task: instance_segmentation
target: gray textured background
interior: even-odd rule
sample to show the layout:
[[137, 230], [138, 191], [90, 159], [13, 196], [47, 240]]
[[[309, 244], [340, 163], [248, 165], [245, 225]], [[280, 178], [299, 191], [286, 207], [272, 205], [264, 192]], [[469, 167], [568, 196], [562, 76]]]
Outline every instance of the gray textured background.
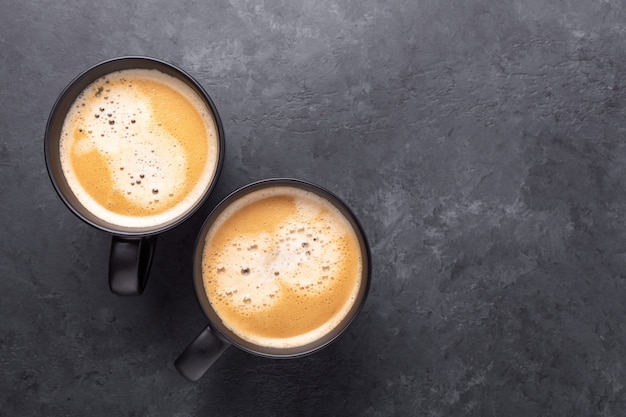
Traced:
[[[623, 416], [626, 411], [626, 226], [626, 153], [625, 136], [626, 6], [621, 0], [395, 0], [214, 2], [149, 0], [119, 2], [4, 0], [0, 13], [0, 416], [203, 416], [207, 415], [484, 416]], [[175, 63], [194, 75], [214, 99], [224, 121], [227, 143], [225, 166], [217, 188], [206, 205], [187, 223], [161, 236], [146, 294], [125, 300], [109, 293], [106, 278], [110, 237], [80, 222], [58, 199], [47, 176], [43, 155], [43, 135], [50, 108], [63, 87], [82, 70], [104, 59], [127, 54], [149, 55]], [[276, 176], [292, 176], [322, 184], [345, 199], [361, 220], [371, 242], [374, 264], [372, 290], [361, 316], [346, 335], [328, 349], [300, 360], [278, 361], [255, 357], [231, 348], [198, 384], [186, 383], [172, 367], [176, 356], [206, 323], [191, 288], [191, 252], [197, 229], [212, 207], [229, 192], [251, 181]]]

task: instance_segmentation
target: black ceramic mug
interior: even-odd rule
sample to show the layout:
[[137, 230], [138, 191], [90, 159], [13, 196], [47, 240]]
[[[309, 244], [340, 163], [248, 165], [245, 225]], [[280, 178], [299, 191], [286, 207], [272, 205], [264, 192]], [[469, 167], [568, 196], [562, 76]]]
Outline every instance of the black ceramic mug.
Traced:
[[177, 370], [190, 381], [197, 381], [231, 344], [247, 352], [270, 358], [295, 358], [318, 351], [338, 338], [350, 325], [363, 305], [369, 291], [371, 266], [370, 251], [363, 229], [350, 209], [341, 199], [329, 191], [311, 183], [294, 179], [268, 179], [248, 185], [230, 194], [215, 208], [204, 222], [197, 239], [193, 263], [195, 291], [209, 324], [174, 362]]
[[60, 198], [74, 214], [87, 223], [112, 235], [109, 266], [109, 284], [112, 292], [121, 295], [140, 295], [145, 287], [154, 251], [157, 235], [178, 225], [190, 217], [208, 198], [221, 172], [225, 145], [223, 127], [215, 105], [203, 87], [187, 73], [173, 65], [157, 59], [145, 57], [121, 57], [102, 62], [84, 71], [63, 90], [52, 109], [45, 132], [45, 158], [50, 179]]

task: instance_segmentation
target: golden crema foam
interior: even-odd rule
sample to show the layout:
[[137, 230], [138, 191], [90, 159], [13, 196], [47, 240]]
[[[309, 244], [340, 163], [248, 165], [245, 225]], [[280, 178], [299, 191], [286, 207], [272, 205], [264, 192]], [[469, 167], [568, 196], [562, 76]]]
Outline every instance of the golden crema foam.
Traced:
[[123, 227], [152, 227], [167, 223], [183, 215], [200, 200], [212, 181], [218, 162], [219, 146], [216, 125], [210, 110], [198, 94], [182, 81], [156, 70], [131, 69], [108, 74], [89, 85], [74, 102], [64, 121], [60, 143], [61, 165], [68, 184], [82, 205], [93, 214], [106, 222]]
[[347, 315], [357, 299], [362, 279], [362, 261], [359, 241], [350, 223], [332, 204], [315, 194], [295, 187], [279, 186], [253, 192], [237, 200], [219, 215], [206, 236], [202, 262], [204, 287], [211, 305], [226, 326], [238, 336], [256, 345], [275, 348], [288, 348], [302, 346], [319, 339], [333, 330]]

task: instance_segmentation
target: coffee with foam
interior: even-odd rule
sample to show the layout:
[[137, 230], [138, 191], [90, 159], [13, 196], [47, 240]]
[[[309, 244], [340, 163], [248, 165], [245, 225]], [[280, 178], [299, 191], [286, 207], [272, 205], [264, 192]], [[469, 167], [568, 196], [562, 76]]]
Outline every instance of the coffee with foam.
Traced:
[[253, 191], [234, 201], [215, 219], [205, 237], [202, 261], [202, 274], [205, 291], [211, 305], [226, 327], [243, 339], [258, 346], [274, 348], [290, 348], [302, 346], [320, 339], [337, 327], [346, 317], [357, 300], [362, 281], [362, 263], [361, 246], [351, 224], [333, 204], [316, 194], [293, 186], [280, 185]]
[[60, 156], [62, 169], [69, 186], [81, 204], [94, 215], [111, 224], [131, 228], [150, 228], [170, 223], [189, 212], [203, 197], [216, 174], [219, 155], [219, 138], [215, 121], [210, 109], [196, 92], [181, 80], [156, 70], [140, 69], [128, 69], [105, 75], [88, 86], [73, 103], [64, 121], [60, 142]]

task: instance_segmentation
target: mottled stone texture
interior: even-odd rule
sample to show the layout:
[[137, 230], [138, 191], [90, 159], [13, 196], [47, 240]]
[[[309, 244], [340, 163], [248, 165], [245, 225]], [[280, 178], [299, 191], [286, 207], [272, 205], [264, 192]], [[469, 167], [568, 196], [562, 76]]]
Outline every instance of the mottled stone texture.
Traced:
[[[214, 2], [149, 0], [120, 2], [4, 0], [0, 14], [0, 416], [324, 416], [623, 416], [626, 411], [626, 156], [626, 7], [621, 0], [386, 0]], [[49, 111], [62, 88], [83, 69], [106, 58], [132, 54], [153, 56], [178, 64], [196, 77], [212, 96], [223, 118], [227, 139], [226, 161], [220, 182], [207, 205], [181, 227], [160, 236], [147, 293], [127, 300], [110, 294], [106, 280], [110, 237], [78, 221], [59, 200], [48, 179], [43, 156], [43, 136]], [[321, 184], [344, 198], [359, 216], [370, 239], [374, 263], [371, 293], [361, 316], [338, 342], [322, 352], [298, 360], [276, 361], [229, 349], [199, 384], [186, 383], [172, 367], [175, 357], [206, 323], [193, 294], [190, 261], [196, 233], [205, 215], [225, 194], [251, 181], [276, 176], [296, 177]]]

